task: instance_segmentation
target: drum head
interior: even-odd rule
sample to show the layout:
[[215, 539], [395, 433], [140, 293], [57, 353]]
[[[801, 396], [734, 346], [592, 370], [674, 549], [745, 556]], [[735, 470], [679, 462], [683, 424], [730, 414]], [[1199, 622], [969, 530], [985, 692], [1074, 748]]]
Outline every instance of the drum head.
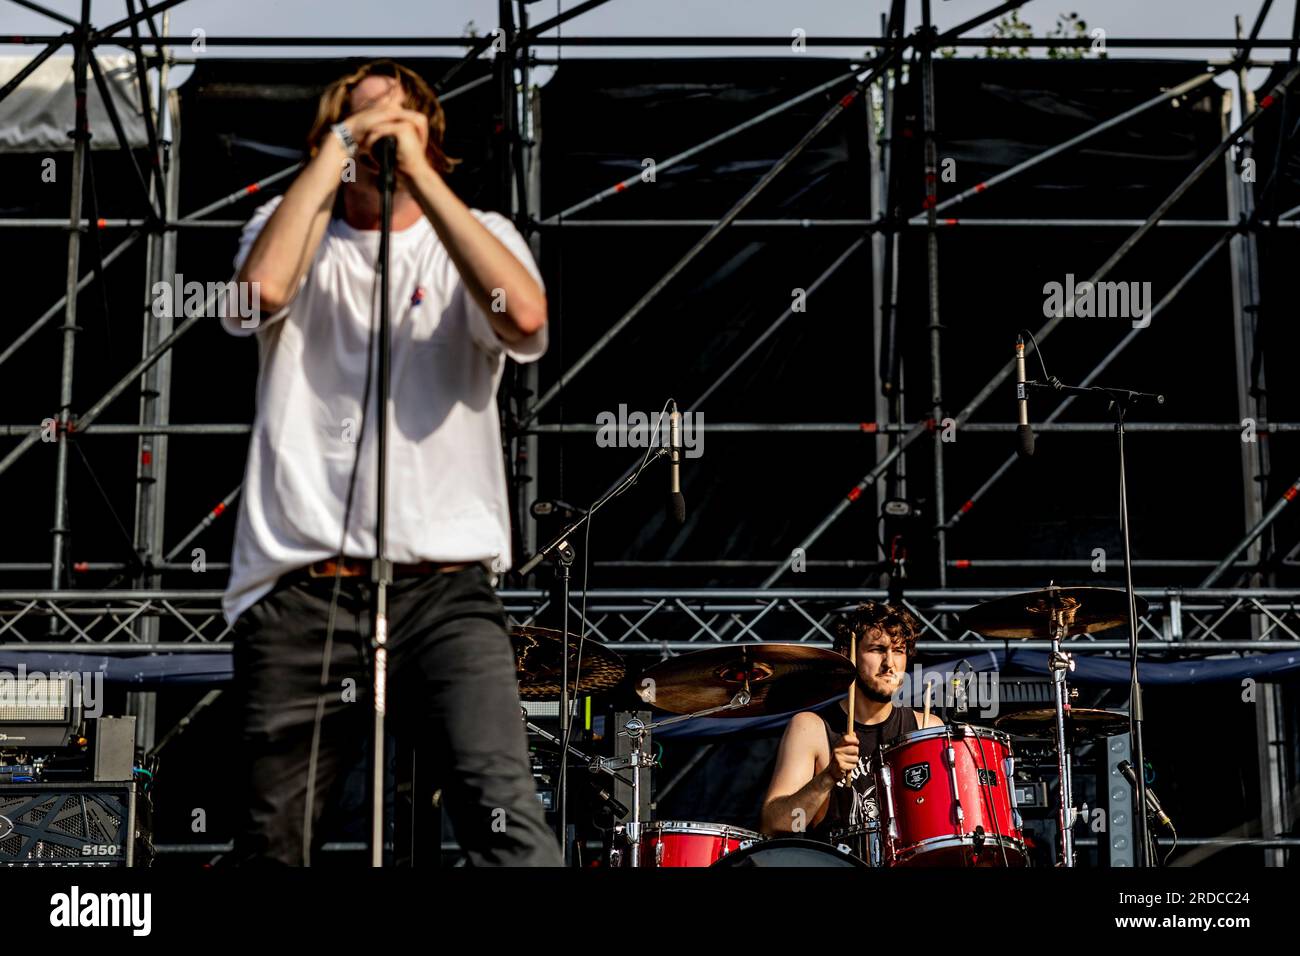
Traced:
[[669, 820], [658, 820], [643, 824], [643, 829], [647, 836], [654, 836], [670, 834], [685, 835], [697, 835], [705, 837], [714, 837], [742, 841], [763, 839], [761, 833], [722, 823]]
[[827, 844], [804, 838], [780, 838], [765, 841], [726, 855], [714, 863], [712, 867], [814, 867], [871, 868], [865, 863]]

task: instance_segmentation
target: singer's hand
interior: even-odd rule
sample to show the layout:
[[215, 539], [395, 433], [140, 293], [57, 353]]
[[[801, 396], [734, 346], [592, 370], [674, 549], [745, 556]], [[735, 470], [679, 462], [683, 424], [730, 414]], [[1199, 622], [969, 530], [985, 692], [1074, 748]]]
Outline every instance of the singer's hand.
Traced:
[[361, 146], [371, 130], [380, 123], [396, 120], [405, 112], [400, 101], [400, 94], [388, 96], [371, 103], [348, 116], [342, 122], [348, 129], [354, 140]]
[[393, 136], [396, 140], [396, 168], [399, 175], [408, 178], [412, 177], [418, 172], [431, 168], [427, 155], [428, 137], [428, 118], [420, 112], [398, 108], [386, 110], [384, 116], [375, 118], [367, 127], [360, 138], [353, 132], [362, 153], [370, 155], [380, 140], [387, 136]]

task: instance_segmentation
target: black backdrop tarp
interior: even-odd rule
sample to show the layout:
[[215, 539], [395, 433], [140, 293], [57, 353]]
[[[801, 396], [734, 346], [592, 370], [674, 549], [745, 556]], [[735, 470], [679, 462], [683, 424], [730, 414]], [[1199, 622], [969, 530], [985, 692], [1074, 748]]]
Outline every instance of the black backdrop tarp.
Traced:
[[[690, 518], [681, 530], [664, 522], [661, 474], [609, 507], [592, 530], [593, 586], [754, 584], [765, 571], [622, 571], [598, 565], [615, 559], [782, 559], [876, 460], [872, 435], [706, 434], [705, 453], [684, 470]], [[662, 158], [844, 71], [848, 62], [790, 57], [755, 60], [568, 61], [541, 93], [542, 214], [546, 216]], [[590, 423], [621, 405], [653, 413], [669, 394], [688, 404], [856, 238], [844, 230], [733, 230], [725, 233], [542, 414], [542, 421]], [[936, 65], [939, 156], [956, 160], [957, 182], [940, 184], [941, 199], [1196, 73], [1198, 65], [1163, 62], [1005, 62], [945, 61]], [[1042, 324], [1043, 282], [1086, 276], [1127, 236], [1127, 230], [958, 228], [939, 237], [945, 408], [959, 409], [1009, 355], [1016, 329]], [[703, 408], [707, 422], [869, 421], [874, 417], [870, 258], [860, 251]], [[1208, 85], [966, 204], [957, 216], [1146, 216], [1220, 137], [1221, 92]], [[284, 167], [285, 160], [248, 144], [299, 149], [320, 89], [349, 65], [339, 61], [203, 60], [182, 92], [182, 213]], [[1106, 548], [1109, 573], [1078, 577], [1087, 583], [1116, 584], [1118, 561], [1113, 442], [1100, 435], [1040, 435], [1039, 454], [1010, 473], [951, 534], [951, 557], [1085, 557]], [[1134, 435], [1129, 448], [1136, 557], [1221, 557], [1242, 532], [1240, 441], [1227, 435]], [[542, 263], [552, 304], [553, 346], [540, 371], [545, 389], [692, 244], [700, 229], [574, 229], [544, 233]], [[1140, 420], [1236, 421], [1227, 257], [1219, 256], [1101, 381], [1169, 393], [1170, 404]], [[705, 218], [723, 213], [834, 101], [830, 92], [580, 215], [593, 218]], [[748, 210], [746, 217], [868, 217], [868, 116], [860, 103], [818, 137]], [[107, 298], [92, 291], [81, 299], [75, 407], [83, 410], [138, 357], [144, 262], [138, 251], [110, 269]], [[210, 324], [177, 346], [171, 410], [175, 422], [251, 420], [255, 352]], [[108, 505], [131, 525], [135, 439], [89, 437], [79, 443], [104, 493], [74, 453], [70, 487], [73, 560], [112, 560], [127, 547]], [[242, 477], [244, 438], [172, 438], [165, 537], [174, 542]], [[488, 82], [448, 104], [450, 152], [466, 160], [450, 182], [474, 206], [501, 209], [492, 85]], [[63, 234], [0, 231], [12, 338], [63, 290]], [[705, 760], [710, 789], [689, 777], [673, 791], [672, 815], [743, 822], [737, 808], [755, 805], [772, 738]], [[1288, 364], [1297, 344], [1289, 313], [1293, 237], [1288, 231], [1262, 240], [1271, 412], [1280, 421], [1300, 414]], [[542, 438], [535, 495], [586, 503], [604, 489], [638, 453], [598, 448], [589, 434]], [[15, 501], [0, 549], [4, 560], [48, 559], [53, 446], [39, 446], [4, 477]], [[927, 414], [929, 401], [923, 234], [909, 230], [903, 242], [900, 318], [907, 417]], [[1186, 715], [1210, 705], [1225, 736], [1246, 741], [1254, 720], [1225, 697], [1175, 690], [1154, 694], [1148, 753], [1181, 773], [1194, 765], [1195, 749], [1177, 744]], [[6, 419], [31, 423], [55, 412], [59, 361], [57, 319], [4, 370]], [[1232, 799], [1165, 798], [1187, 813], [1186, 832], [1209, 832], [1257, 812], [1254, 747], [1217, 748], [1225, 763], [1214, 776]], [[223, 703], [169, 757], [170, 805], [198, 805], [180, 791], [196, 786], [213, 805], [229, 799], [208, 768], [230, 758]], [[1214, 240], [1212, 232], [1157, 229], [1110, 277], [1153, 283], [1157, 298]], [[7, 215], [66, 216], [67, 162], [60, 156], [58, 185], [40, 186], [39, 158], [0, 156], [0, 209]], [[1071, 320], [1043, 344], [1052, 375], [1075, 382], [1127, 331], [1127, 323]], [[1012, 437], [963, 435], [946, 450], [948, 513], [1012, 450]], [[876, 502], [865, 494], [808, 556], [868, 560], [875, 554]], [[900, 91], [899, 165], [904, 215], [920, 211], [922, 188], [916, 85]], [[202, 281], [228, 278], [235, 233], [204, 230], [181, 235], [179, 272]], [[138, 215], [134, 184], [120, 157], [95, 154], [97, 215]], [[1176, 218], [1223, 218], [1225, 171], [1212, 170], [1171, 213]], [[1293, 441], [1275, 438], [1268, 501], [1300, 470]], [[951, 583], [1038, 585], [1043, 571], [952, 574]], [[811, 570], [791, 585], [858, 585], [869, 578], [863, 571]], [[198, 540], [213, 562], [228, 555], [233, 522], [223, 519]], [[926, 445], [909, 457], [913, 496], [930, 497]], [[1268, 177], [1279, 118], [1260, 123], [1260, 180]], [[1190, 584], [1204, 572], [1138, 572], [1139, 584]], [[1011, 391], [1004, 388], [975, 420], [1010, 421]], [[131, 422], [139, 396], [129, 390], [102, 421]], [[160, 840], [188, 838], [188, 818], [163, 815]], [[219, 574], [166, 576], [169, 586], [221, 585]], [[1298, 202], [1294, 159], [1277, 199], [1283, 209]], [[7, 574], [6, 587], [42, 586], [47, 574]], [[452, 61], [410, 60], [426, 77], [437, 78]], [[83, 267], [113, 242], [111, 235], [85, 242]], [[193, 703], [163, 698], [163, 726]], [[247, 199], [217, 216], [245, 218], [260, 199]], [[100, 586], [106, 574], [75, 574], [77, 587]], [[1278, 538], [1295, 537], [1296, 518], [1284, 514]], [[1100, 414], [1076, 406], [1066, 420], [1097, 420]], [[934, 583], [933, 570], [918, 564], [913, 583]], [[457, 82], [475, 79], [489, 68], [475, 63]], [[667, 744], [670, 770], [686, 757]]]

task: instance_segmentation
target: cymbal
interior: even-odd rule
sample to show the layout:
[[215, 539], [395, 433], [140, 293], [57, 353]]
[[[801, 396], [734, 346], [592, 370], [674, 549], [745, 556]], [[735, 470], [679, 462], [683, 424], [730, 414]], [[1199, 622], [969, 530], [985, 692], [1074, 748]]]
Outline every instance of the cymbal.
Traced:
[[[536, 701], [558, 700], [561, 695], [561, 648], [563, 643], [560, 630], [527, 626], [511, 627], [510, 634], [516, 656], [516, 669], [521, 700]], [[577, 663], [577, 638], [571, 634], [568, 643], [570, 692], [574, 695], [592, 694], [613, 689], [622, 681], [626, 673], [626, 666], [620, 657], [606, 646], [590, 638], [583, 641], [580, 681], [575, 691], [573, 684]]]
[[[1091, 587], [1051, 587], [988, 601], [971, 608], [961, 614], [962, 623], [971, 630], [988, 637], [1001, 638], [1050, 638], [1054, 619], [1059, 618], [1064, 626], [1066, 636], [1092, 633], [1125, 624], [1128, 619], [1127, 593], [1122, 589]], [[1136, 613], [1140, 617], [1147, 611], [1148, 603], [1140, 597], [1135, 596]]]
[[854, 666], [844, 656], [827, 649], [800, 644], [772, 643], [758, 645], [710, 648], [660, 662], [643, 672], [637, 691], [642, 700], [662, 710], [678, 714], [693, 713], [728, 704], [743, 687], [747, 676], [751, 703], [713, 716], [746, 717], [787, 712], [821, 703], [839, 693], [846, 694], [855, 674]]
[[[1107, 737], [1130, 732], [1129, 714], [1123, 712], [1105, 709], [1072, 707], [1066, 713], [1067, 733], [1075, 739]], [[1054, 707], [1022, 711], [1004, 715], [995, 720], [994, 724], [998, 729], [1013, 735], [1028, 737], [1054, 737], [1056, 730], [1056, 713]]]

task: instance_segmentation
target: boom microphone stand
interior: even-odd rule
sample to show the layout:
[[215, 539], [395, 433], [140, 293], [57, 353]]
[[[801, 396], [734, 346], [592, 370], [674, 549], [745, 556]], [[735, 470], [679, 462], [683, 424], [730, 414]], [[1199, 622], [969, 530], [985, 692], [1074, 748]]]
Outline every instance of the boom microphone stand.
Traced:
[[373, 731], [371, 761], [371, 867], [383, 867], [385, 771], [385, 735], [388, 621], [387, 589], [392, 579], [392, 564], [386, 557], [386, 514], [387, 444], [391, 349], [389, 285], [393, 194], [395, 183], [394, 157], [396, 141], [390, 136], [381, 139], [375, 151], [380, 165], [381, 223], [378, 263], [380, 302], [378, 339], [377, 442], [376, 555], [371, 565], [373, 630], [371, 643], [373, 652]]
[[1130, 672], [1130, 732], [1134, 758], [1137, 784], [1133, 794], [1134, 843], [1141, 849], [1140, 865], [1148, 867], [1154, 865], [1148, 840], [1147, 798], [1142, 727], [1144, 717], [1141, 689], [1138, 673], [1138, 641], [1135, 594], [1133, 583], [1126, 475], [1124, 422], [1129, 406], [1145, 403], [1163, 406], [1165, 395], [1112, 388], [1065, 386], [1052, 377], [1048, 383], [1026, 382], [1026, 386], [1067, 394], [1105, 400], [1115, 414], [1120, 486], [1120, 520], [1123, 543], [1125, 582], [1128, 605]]
[[563, 647], [561, 669], [560, 716], [562, 745], [558, 784], [556, 790], [556, 807], [559, 837], [565, 866], [569, 861], [569, 844], [567, 836], [567, 755], [564, 748], [569, 747], [572, 717], [570, 703], [568, 657], [568, 619], [570, 599], [570, 570], [577, 554], [569, 540], [602, 506], [634, 484], [650, 462], [671, 454], [670, 449], [660, 446], [633, 472], [590, 506], [588, 510], [569, 525], [518, 569], [519, 577], [526, 577], [544, 560], [549, 559], [559, 566], [562, 578], [563, 607], [562, 612], [562, 641]]

